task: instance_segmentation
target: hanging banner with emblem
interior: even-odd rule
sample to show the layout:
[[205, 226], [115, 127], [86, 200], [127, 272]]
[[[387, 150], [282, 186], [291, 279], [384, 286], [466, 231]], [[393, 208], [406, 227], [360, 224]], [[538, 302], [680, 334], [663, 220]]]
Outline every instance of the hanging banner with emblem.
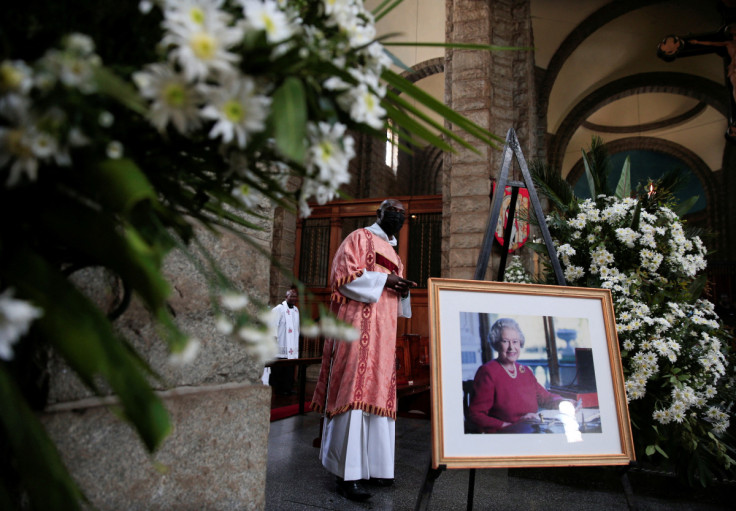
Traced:
[[[519, 188], [518, 193], [509, 246], [508, 251], [510, 253], [522, 247], [528, 239], [530, 231], [529, 222], [529, 191], [525, 188]], [[504, 230], [508, 220], [508, 210], [511, 198], [512, 186], [506, 186], [501, 207], [501, 212], [495, 232], [495, 239], [503, 246], [503, 238]], [[493, 188], [495, 192], [495, 183], [493, 183]]]

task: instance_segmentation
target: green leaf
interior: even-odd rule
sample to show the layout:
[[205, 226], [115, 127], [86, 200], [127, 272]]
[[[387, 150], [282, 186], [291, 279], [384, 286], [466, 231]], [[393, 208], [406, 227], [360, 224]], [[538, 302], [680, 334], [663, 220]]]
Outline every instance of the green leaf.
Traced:
[[636, 232], [638, 232], [641, 213], [642, 207], [642, 202], [638, 200], [631, 220], [630, 228]]
[[404, 1], [402, 0], [384, 0], [380, 5], [375, 8], [372, 12], [375, 22], [377, 22], [383, 17], [393, 10], [398, 5]]
[[110, 323], [100, 310], [83, 295], [61, 274], [35, 253], [21, 248], [13, 253], [4, 271], [4, 276], [10, 284], [18, 290], [18, 294], [44, 310], [43, 316], [34, 323], [40, 334], [49, 341], [89, 387], [96, 391], [95, 379], [101, 377], [106, 380], [121, 402], [125, 417], [134, 424], [147, 448], [152, 452], [171, 431], [167, 412], [148, 384], [136, 359], [129, 354], [125, 346], [117, 337]]
[[545, 163], [539, 160], [534, 160], [530, 163], [529, 170], [533, 181], [539, 192], [552, 201], [559, 210], [568, 214], [577, 202], [573, 189], [567, 181], [562, 177], [560, 173]]
[[681, 218], [689, 212], [699, 199], [699, 195], [696, 195], [675, 206], [673, 210], [676, 215]]
[[651, 456], [654, 455], [655, 451], [655, 445], [648, 445], [645, 450], [647, 456]]
[[47, 237], [56, 239], [71, 249], [86, 255], [86, 259], [92, 264], [105, 264], [129, 284], [144, 300], [153, 309], [162, 308], [169, 293], [169, 286], [159, 269], [164, 253], [146, 242], [143, 238], [132, 226], [120, 225], [120, 221], [110, 216], [90, 209], [74, 201], [58, 199], [57, 203], [49, 206], [50, 210], [41, 216], [40, 225]]
[[391, 105], [386, 105], [383, 107], [387, 110], [387, 115], [400, 126], [414, 135], [420, 137], [435, 146], [445, 151], [453, 151], [452, 147], [440, 137], [431, 131], [424, 125], [401, 110]]
[[283, 155], [300, 164], [304, 161], [306, 150], [304, 143], [307, 129], [307, 106], [306, 95], [303, 82], [294, 76], [290, 76], [284, 82], [274, 93], [272, 107], [272, 116], [276, 146]]
[[630, 163], [630, 158], [631, 157], [627, 156], [623, 165], [620, 178], [615, 191], [615, 197], [621, 199], [630, 197], [631, 193]]
[[658, 452], [664, 457], [668, 459], [669, 459], [669, 456], [667, 454], [659, 445], [655, 444], [655, 446], [654, 446], [657, 451]]
[[[58, 452], [35, 415], [28, 406], [20, 391], [2, 366], [0, 366], [0, 409], [4, 410], [0, 415], [0, 431], [12, 453], [12, 463], [18, 471], [21, 485], [26, 491], [26, 496], [31, 502], [32, 509], [67, 509], [72, 510], [81, 509], [80, 504], [85, 498], [65, 468]], [[4, 459], [4, 464], [11, 460]]]
[[145, 103], [134, 87], [124, 80], [108, 69], [103, 67], [96, 67], [93, 72], [95, 81], [97, 85], [99, 92], [114, 98], [131, 110], [142, 115], [146, 115], [148, 109]]
[[[433, 132], [417, 121], [406, 115], [404, 111], [409, 112], [434, 129], [444, 134], [458, 143], [471, 150], [478, 153], [477, 149], [454, 132], [445, 130], [443, 126], [439, 124], [433, 119], [393, 92], [388, 91], [387, 96], [392, 102], [401, 107], [399, 111], [392, 109], [393, 115], [389, 116], [403, 127], [406, 127], [406, 123], [405, 118], [411, 119], [412, 122], [416, 122], [421, 129], [421, 133], [414, 133], [421, 136], [427, 140], [427, 136], [436, 137]], [[448, 145], [441, 139], [437, 137], [436, 143], [442, 144], [447, 147], [443, 150], [452, 151], [452, 147]], [[407, 134], [402, 134], [405, 139]]]
[[437, 113], [451, 123], [491, 147], [498, 148], [497, 142], [504, 142], [503, 138], [490, 132], [466, 118], [418, 87], [394, 72], [389, 70], [384, 70], [381, 78], [398, 91], [415, 100], [431, 110]]
[[693, 302], [702, 296], [703, 293], [707, 284], [708, 275], [704, 273], [699, 275], [689, 283], [687, 290], [687, 294], [690, 302]]
[[88, 171], [83, 170], [87, 167], [82, 167], [84, 177], [80, 184], [83, 189], [88, 191], [89, 195], [99, 202], [104, 207], [112, 211], [127, 214], [139, 203], [144, 200], [157, 201], [156, 192], [146, 176], [140, 169], [135, 162], [129, 159], [109, 159], [100, 163], [98, 167], [90, 167]]
[[582, 157], [585, 169], [586, 179], [587, 177], [588, 184], [592, 199], [595, 200], [597, 195], [597, 191], [595, 185], [594, 179], [591, 170], [590, 165], [587, 158], [586, 153], [584, 149], [582, 149]]

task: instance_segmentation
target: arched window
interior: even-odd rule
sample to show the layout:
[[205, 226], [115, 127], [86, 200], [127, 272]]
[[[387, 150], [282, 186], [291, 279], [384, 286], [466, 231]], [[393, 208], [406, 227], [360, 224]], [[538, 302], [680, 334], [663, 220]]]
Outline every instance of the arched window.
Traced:
[[395, 130], [393, 121], [389, 120], [388, 125], [386, 142], [385, 161], [386, 166], [392, 169], [395, 176], [397, 174], [398, 166], [398, 151], [399, 137], [398, 130]]

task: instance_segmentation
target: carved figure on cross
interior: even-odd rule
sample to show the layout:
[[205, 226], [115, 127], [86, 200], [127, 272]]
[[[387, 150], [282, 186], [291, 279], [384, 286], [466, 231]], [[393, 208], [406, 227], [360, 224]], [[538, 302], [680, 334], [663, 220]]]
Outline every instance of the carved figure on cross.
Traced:
[[711, 33], [685, 36], [667, 35], [659, 44], [657, 50], [658, 57], [668, 62], [679, 58], [714, 53], [720, 56], [724, 59], [726, 79], [726, 85], [730, 93], [730, 106], [729, 125], [725, 134], [727, 141], [736, 144], [736, 23], [729, 23], [716, 32]]

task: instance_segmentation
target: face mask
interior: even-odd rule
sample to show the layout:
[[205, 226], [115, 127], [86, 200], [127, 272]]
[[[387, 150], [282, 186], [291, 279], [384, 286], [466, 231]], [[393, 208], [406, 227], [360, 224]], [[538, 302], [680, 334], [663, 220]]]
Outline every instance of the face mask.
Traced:
[[385, 233], [390, 236], [398, 233], [403, 225], [405, 218], [405, 214], [395, 211], [384, 211], [380, 224]]

